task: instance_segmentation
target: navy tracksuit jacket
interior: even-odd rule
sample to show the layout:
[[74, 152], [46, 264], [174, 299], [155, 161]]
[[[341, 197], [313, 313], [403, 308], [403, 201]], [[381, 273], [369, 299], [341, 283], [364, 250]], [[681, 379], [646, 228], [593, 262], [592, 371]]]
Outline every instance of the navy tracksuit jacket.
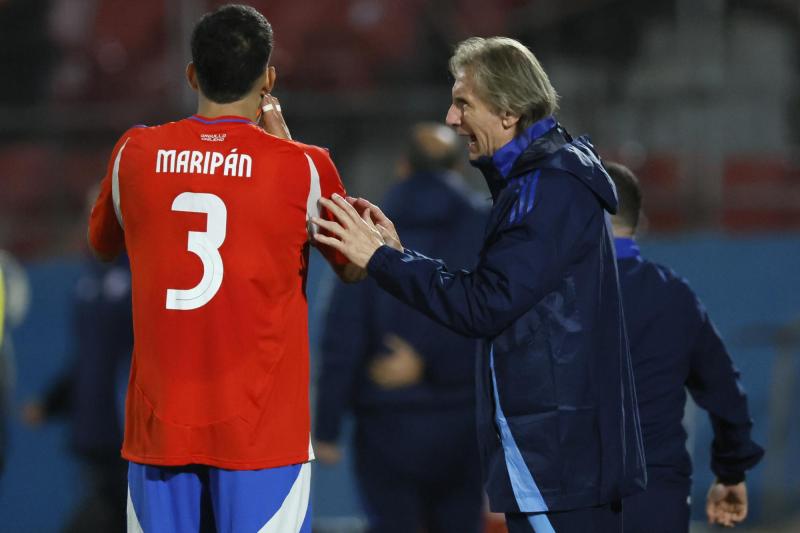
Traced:
[[[739, 381], [739, 374], [706, 311], [686, 281], [667, 268], [643, 259], [634, 239], [616, 239], [615, 243], [631, 356], [634, 367], [648, 475], [648, 491], [624, 503], [625, 524], [636, 518], [651, 520], [652, 516], [638, 517], [640, 510], [648, 514], [652, 508], [663, 508], [666, 500], [656, 492], [674, 489], [676, 504], [688, 511], [685, 504], [690, 491], [692, 466], [686, 447], [687, 434], [682, 424], [687, 389], [700, 407], [708, 411], [714, 432], [711, 454], [711, 468], [719, 480], [730, 485], [745, 480], [745, 472], [760, 460], [764, 452], [750, 437], [752, 422], [748, 410], [747, 399]], [[646, 500], [651, 493], [656, 501], [649, 505]], [[688, 517], [682, 528], [688, 527]]]
[[369, 274], [388, 292], [458, 333], [484, 339], [485, 346], [478, 359], [476, 379], [477, 425], [483, 470], [491, 509], [498, 512], [539, 512], [578, 509], [617, 500], [644, 487], [644, 462], [632, 370], [624, 327], [613, 246], [606, 211], [616, 211], [616, 195], [610, 180], [587, 138], [572, 139], [550, 116], [533, 125], [491, 156], [476, 161], [492, 192], [493, 204], [477, 266], [471, 271], [449, 271], [443, 263], [407, 249], [404, 253], [383, 245], [368, 263]]

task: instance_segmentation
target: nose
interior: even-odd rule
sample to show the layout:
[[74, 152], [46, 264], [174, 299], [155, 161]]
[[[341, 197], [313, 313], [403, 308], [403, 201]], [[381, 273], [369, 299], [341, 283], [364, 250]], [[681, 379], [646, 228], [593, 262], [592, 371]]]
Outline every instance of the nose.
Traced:
[[447, 125], [453, 128], [457, 128], [460, 124], [461, 120], [460, 113], [457, 107], [452, 103], [448, 110], [445, 121]]

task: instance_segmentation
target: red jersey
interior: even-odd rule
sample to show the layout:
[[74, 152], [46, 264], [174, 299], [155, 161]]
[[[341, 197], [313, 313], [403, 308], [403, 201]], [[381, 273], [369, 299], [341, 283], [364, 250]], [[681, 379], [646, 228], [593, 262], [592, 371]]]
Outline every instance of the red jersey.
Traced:
[[[125, 436], [121, 455], [130, 461], [158, 465], [204, 464], [229, 469], [260, 469], [310, 461], [308, 326], [305, 290], [310, 216], [316, 215], [318, 197], [345, 193], [336, 169], [325, 150], [270, 136], [250, 120], [239, 117], [191, 118], [155, 127], [135, 127], [124, 134], [115, 147], [90, 220], [89, 242], [102, 255], [113, 255], [126, 247], [132, 271], [134, 350], [126, 404]], [[329, 249], [322, 252], [331, 263], [344, 264], [347, 259]]]

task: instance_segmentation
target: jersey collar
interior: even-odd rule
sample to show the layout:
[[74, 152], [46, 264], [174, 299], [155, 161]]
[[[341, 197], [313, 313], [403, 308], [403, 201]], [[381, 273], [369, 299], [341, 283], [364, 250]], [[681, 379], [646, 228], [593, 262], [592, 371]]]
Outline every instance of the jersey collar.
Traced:
[[203, 124], [210, 125], [226, 123], [234, 123], [255, 124], [252, 120], [239, 116], [221, 116], [210, 118], [195, 114], [187, 118], [189, 119]]

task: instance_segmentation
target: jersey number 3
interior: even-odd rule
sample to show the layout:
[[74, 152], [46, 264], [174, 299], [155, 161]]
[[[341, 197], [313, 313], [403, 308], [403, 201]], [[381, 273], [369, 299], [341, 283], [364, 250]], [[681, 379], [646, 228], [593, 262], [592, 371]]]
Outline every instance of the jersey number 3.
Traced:
[[188, 289], [167, 289], [166, 294], [166, 308], [176, 310], [191, 310], [199, 308], [206, 304], [213, 298], [220, 288], [223, 277], [223, 264], [219, 249], [225, 239], [226, 233], [227, 210], [223, 201], [216, 194], [185, 192], [177, 196], [172, 205], [172, 211], [203, 213], [207, 214], [207, 227], [205, 232], [195, 231], [189, 231], [187, 249], [199, 257], [203, 266], [203, 277], [195, 287]]

